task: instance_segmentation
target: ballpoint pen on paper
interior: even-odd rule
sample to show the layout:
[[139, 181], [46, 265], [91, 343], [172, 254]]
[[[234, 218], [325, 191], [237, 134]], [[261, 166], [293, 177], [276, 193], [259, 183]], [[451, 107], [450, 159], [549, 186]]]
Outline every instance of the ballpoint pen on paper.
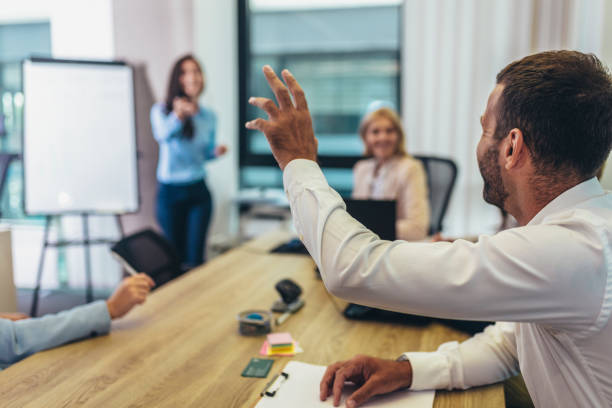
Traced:
[[281, 373], [275, 375], [266, 385], [264, 389], [260, 394], [263, 398], [263, 396], [273, 397], [279, 389], [282, 383], [288, 379], [289, 374], [284, 372], [279, 372]]

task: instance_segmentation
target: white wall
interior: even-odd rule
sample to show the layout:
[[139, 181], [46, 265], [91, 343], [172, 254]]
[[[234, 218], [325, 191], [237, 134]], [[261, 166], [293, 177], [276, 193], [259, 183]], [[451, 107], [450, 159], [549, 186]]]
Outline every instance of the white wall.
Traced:
[[104, 59], [109, 59], [114, 56], [112, 2], [108, 0], [53, 0], [50, 7], [51, 31], [51, 42], [53, 56], [57, 58]]
[[101, 59], [110, 58], [114, 55], [112, 15], [112, 0], [18, 0], [0, 0], [0, 23], [20, 23], [38, 21], [49, 21], [51, 26], [51, 39], [53, 56], [60, 58], [86, 58]]
[[193, 0], [112, 0], [113, 12], [114, 57], [136, 63], [145, 63], [148, 75], [156, 100], [160, 100], [164, 97], [167, 80], [172, 63], [181, 55], [193, 52], [194, 37], [193, 22]]
[[11, 0], [0, 0], [0, 24], [23, 23], [37, 21], [48, 21], [50, 17], [52, 1], [46, 0], [23, 0], [19, 1]]
[[176, 0], [172, 1], [162, 0], [113, 0], [113, 7], [115, 59], [123, 59], [136, 66], [135, 77], [137, 137], [139, 156], [139, 191], [142, 204], [138, 213], [121, 217], [127, 234], [148, 227], [158, 228], [155, 213], [155, 205], [157, 189], [156, 170], [158, 155], [158, 146], [152, 135], [149, 114], [152, 104], [164, 98], [169, 72], [174, 61], [181, 55], [193, 52], [194, 33], [193, 28], [193, 0]]
[[214, 202], [214, 218], [210, 238], [211, 243], [223, 241], [237, 233], [238, 229], [237, 207], [232, 204], [238, 189], [238, 135], [239, 131], [238, 114], [238, 105], [237, 16], [236, 1], [226, 1], [195, 0], [194, 7], [195, 31], [195, 53], [205, 67], [207, 78], [207, 89], [202, 100], [218, 114], [218, 143], [225, 143], [229, 148], [229, 153], [207, 166], [207, 182], [212, 191]]

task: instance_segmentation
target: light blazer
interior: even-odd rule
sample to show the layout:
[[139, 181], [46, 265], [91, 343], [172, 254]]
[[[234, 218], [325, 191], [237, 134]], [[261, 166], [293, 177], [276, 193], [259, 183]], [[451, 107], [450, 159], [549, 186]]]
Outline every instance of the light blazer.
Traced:
[[359, 161], [353, 168], [354, 184], [352, 197], [356, 199], [397, 200], [397, 211], [396, 234], [398, 239], [409, 240], [417, 240], [425, 238], [428, 234], [430, 213], [426, 175], [422, 163], [410, 156], [396, 156], [381, 165], [379, 172], [380, 178], [375, 176], [377, 160], [373, 158]]

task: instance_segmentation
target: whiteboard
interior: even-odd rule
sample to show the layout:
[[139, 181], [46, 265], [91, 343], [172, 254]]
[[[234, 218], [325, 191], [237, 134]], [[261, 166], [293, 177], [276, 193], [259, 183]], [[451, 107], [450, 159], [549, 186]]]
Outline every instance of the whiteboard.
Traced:
[[56, 60], [33, 58], [23, 61], [24, 123], [23, 152], [25, 213], [31, 214], [100, 213], [118, 214], [137, 211], [139, 205], [133, 75], [131, 67], [123, 63]]

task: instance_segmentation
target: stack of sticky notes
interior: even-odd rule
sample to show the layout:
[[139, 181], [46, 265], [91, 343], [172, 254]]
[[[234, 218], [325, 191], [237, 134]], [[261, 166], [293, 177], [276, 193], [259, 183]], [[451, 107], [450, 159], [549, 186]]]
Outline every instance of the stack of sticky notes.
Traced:
[[303, 351], [297, 342], [292, 337], [289, 333], [272, 333], [267, 335], [267, 340], [261, 345], [260, 354], [266, 356], [292, 356]]
[[294, 350], [294, 343], [292, 337], [289, 333], [286, 332], [282, 333], [271, 333], [267, 335], [267, 340], [271, 354], [292, 354]]

